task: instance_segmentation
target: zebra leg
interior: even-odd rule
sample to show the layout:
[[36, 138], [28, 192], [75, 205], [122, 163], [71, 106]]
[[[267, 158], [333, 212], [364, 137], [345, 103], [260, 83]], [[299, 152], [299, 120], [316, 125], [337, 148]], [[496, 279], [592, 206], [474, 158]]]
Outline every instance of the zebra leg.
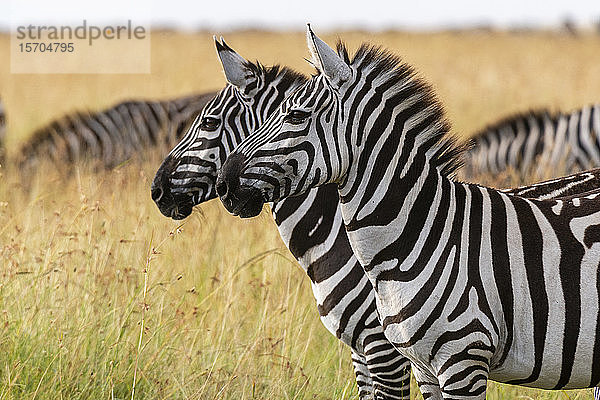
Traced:
[[368, 400], [373, 399], [373, 383], [372, 378], [369, 371], [365, 357], [361, 354], [360, 354], [353, 349], [351, 351], [352, 357], [352, 361], [354, 368], [359, 395], [359, 399], [364, 400]]
[[437, 378], [432, 375], [426, 371], [420, 370], [413, 365], [412, 370], [420, 390], [423, 396], [424, 400], [443, 400], [441, 389]]
[[373, 383], [374, 397], [377, 400], [391, 399], [410, 400], [410, 390], [411, 366], [409, 360], [401, 355], [386, 339], [382, 331], [379, 335], [374, 335], [369, 338], [369, 342], [364, 348], [367, 366]]
[[438, 381], [439, 379], [443, 399], [485, 400], [486, 396], [487, 383], [489, 370], [488, 364], [481, 360], [461, 359], [452, 359], [458, 356], [456, 354], [445, 361], [442, 368], [444, 372], [438, 373]]
[[595, 387], [597, 388], [594, 388], [593, 392], [594, 398], [594, 400], [600, 400], [600, 389], [599, 387]]

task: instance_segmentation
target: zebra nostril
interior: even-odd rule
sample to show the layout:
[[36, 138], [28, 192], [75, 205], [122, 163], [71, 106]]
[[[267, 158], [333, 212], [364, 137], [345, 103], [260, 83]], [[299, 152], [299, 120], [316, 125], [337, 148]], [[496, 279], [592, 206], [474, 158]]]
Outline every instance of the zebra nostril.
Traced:
[[155, 187], [151, 189], [151, 196], [154, 202], [157, 202], [161, 199], [163, 195], [163, 191], [161, 187]]
[[216, 189], [218, 196], [222, 197], [226, 195], [227, 193], [227, 185], [225, 181], [221, 181], [217, 183], [216, 188]]

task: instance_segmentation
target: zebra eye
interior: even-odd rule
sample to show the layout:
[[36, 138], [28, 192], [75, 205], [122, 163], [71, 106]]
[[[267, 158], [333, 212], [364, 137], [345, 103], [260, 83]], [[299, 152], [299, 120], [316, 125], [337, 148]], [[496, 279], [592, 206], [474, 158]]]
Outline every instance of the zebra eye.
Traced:
[[201, 122], [200, 126], [202, 130], [207, 131], [212, 131], [216, 130], [219, 126], [220, 124], [220, 120], [216, 118], [210, 117], [204, 117]]
[[300, 124], [301, 124], [306, 121], [307, 118], [309, 118], [310, 114], [309, 112], [298, 110], [290, 110], [287, 114], [284, 119], [285, 121], [295, 125]]

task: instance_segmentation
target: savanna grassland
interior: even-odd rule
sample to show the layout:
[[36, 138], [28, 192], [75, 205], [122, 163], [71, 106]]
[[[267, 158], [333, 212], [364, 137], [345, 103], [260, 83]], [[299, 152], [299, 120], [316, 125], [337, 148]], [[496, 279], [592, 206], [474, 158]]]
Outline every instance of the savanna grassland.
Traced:
[[[66, 178], [47, 165], [33, 177], [22, 178], [8, 160], [0, 171], [0, 399], [357, 399], [348, 349], [331, 336], [320, 324], [308, 280], [283, 245], [268, 214], [244, 222], [225, 213], [217, 199], [201, 207], [181, 224], [162, 217], [150, 199], [149, 185], [162, 156], [157, 153], [144, 162], [130, 162], [110, 172], [93, 173], [83, 166]], [[381, 44], [402, 55], [433, 84], [457, 133], [465, 135], [508, 113], [542, 106], [566, 110], [600, 100], [600, 35], [585, 34], [576, 37], [550, 33], [507, 33], [477, 32], [426, 34], [349, 32], [340, 35], [354, 50], [363, 39]], [[127, 98], [163, 98], [217, 89], [225, 84], [209, 34], [181, 34], [157, 32], [152, 35], [152, 73], [147, 75], [18, 75], [9, 73], [9, 36], [0, 36], [0, 92], [8, 115], [8, 153], [11, 158], [31, 132], [51, 119], [73, 109], [98, 109]], [[236, 32], [224, 35], [229, 43], [243, 55], [268, 65], [282, 62], [309, 74], [312, 70], [301, 58], [307, 56], [303, 33]], [[590, 391], [548, 392], [490, 383], [489, 399], [591, 399]], [[493, 185], [508, 177], [481, 177]], [[332, 43], [336, 35], [323, 35]]]

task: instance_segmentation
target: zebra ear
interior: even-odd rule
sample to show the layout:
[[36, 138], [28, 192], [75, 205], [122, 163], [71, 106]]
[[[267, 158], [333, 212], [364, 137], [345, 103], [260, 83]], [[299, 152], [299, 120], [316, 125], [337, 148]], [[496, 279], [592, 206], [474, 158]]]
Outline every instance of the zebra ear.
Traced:
[[312, 56], [312, 64], [334, 84], [340, 86], [346, 81], [350, 79], [352, 75], [352, 71], [349, 65], [330, 47], [327, 44], [314, 34], [309, 24], [307, 24], [307, 44]]
[[242, 91], [250, 82], [256, 81], [253, 72], [247, 66], [249, 63], [225, 43], [224, 39], [221, 36], [221, 43], [214, 35], [213, 37], [218, 55], [223, 67], [224, 73], [227, 81]]

